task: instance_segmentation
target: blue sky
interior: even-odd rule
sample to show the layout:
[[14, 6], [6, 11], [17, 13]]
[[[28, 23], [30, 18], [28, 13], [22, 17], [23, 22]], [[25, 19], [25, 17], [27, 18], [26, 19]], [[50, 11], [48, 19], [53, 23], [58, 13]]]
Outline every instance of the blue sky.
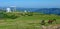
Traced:
[[0, 6], [15, 6], [19, 7], [32, 8], [60, 8], [60, 0], [0, 0]]

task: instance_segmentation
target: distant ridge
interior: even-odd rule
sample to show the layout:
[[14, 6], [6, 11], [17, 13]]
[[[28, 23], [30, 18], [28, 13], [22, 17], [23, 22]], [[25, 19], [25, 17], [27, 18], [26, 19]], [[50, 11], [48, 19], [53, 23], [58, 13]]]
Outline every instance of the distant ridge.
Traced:
[[[60, 8], [26, 8], [16, 7], [17, 12], [18, 11], [20, 11], [24, 12], [24, 10], [31, 11], [29, 12], [34, 12], [46, 14], [56, 14], [60, 15]], [[1, 7], [0, 6], [0, 10], [1, 12], [1, 8], [3, 8], [5, 10], [7, 7]], [[12, 9], [12, 8], [11, 7], [11, 9]]]
[[47, 14], [56, 14], [60, 15], [60, 8], [43, 8], [41, 9], [37, 9], [35, 12]]

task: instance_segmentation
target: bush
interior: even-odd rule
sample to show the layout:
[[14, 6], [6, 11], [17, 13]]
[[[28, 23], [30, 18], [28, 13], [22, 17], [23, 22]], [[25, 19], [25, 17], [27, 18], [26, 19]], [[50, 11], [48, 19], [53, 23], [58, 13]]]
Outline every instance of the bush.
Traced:
[[23, 13], [20, 15], [25, 16], [33, 16], [33, 13], [31, 12], [26, 12], [28, 13]]
[[15, 13], [8, 13], [4, 16], [6, 16], [6, 18], [17, 19], [15, 18], [19, 17], [19, 15]]
[[29, 11], [28, 16], [33, 16], [33, 14], [34, 13], [30, 12]]
[[16, 13], [12, 13], [0, 12], [0, 18], [6, 18], [15, 19], [20, 16], [20, 15]]

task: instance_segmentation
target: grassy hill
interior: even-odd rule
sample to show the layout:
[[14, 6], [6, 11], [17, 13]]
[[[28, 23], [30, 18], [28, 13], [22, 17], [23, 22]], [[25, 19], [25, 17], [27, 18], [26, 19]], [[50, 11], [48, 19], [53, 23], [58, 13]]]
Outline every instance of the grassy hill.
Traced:
[[[50, 14], [52, 15], [44, 14], [33, 13], [33, 16], [21, 16], [15, 19], [11, 19], [7, 18], [3, 19], [0, 20], [0, 29], [41, 29], [41, 26], [43, 25], [40, 24], [41, 20], [49, 21], [47, 20], [52, 19], [57, 19], [57, 24], [60, 24], [60, 16], [58, 15]], [[46, 23], [46, 27], [48, 25], [54, 25], [56, 23], [54, 22], [55, 23], [51, 24]]]

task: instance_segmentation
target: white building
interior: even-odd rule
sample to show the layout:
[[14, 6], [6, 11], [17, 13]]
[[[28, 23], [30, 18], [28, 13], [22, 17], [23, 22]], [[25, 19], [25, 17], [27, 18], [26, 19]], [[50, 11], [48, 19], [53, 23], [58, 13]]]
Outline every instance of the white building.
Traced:
[[11, 10], [12, 9], [8, 8], [7, 7], [6, 12], [11, 12]]
[[12, 7], [12, 12], [16, 12], [16, 6], [10, 6], [11, 9]]
[[29, 11], [25, 10], [23, 11], [26, 13]]

